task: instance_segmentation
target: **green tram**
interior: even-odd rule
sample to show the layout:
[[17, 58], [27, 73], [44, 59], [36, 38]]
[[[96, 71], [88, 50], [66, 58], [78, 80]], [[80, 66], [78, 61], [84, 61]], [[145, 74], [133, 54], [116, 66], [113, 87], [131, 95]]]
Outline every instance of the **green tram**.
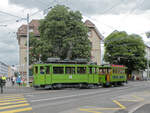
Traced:
[[82, 64], [71, 63], [67, 64], [66, 62], [60, 63], [52, 62], [54, 63], [40, 64], [35, 64], [33, 67], [33, 78], [34, 76], [33, 84], [35, 88], [41, 87], [46, 88], [51, 88], [49, 89], [58, 88], [75, 87], [84, 88], [88, 88], [101, 85], [106, 87], [113, 85], [120, 85], [125, 82], [127, 82], [127, 78], [125, 72], [126, 67], [119, 65], [101, 65], [101, 66], [93, 64]]

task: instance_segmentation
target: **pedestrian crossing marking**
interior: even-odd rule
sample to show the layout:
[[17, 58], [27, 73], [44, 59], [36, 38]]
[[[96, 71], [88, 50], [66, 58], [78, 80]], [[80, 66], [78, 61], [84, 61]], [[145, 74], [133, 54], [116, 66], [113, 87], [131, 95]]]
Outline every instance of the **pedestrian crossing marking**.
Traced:
[[24, 103], [28, 101], [16, 101], [18, 102], [14, 102], [4, 103], [0, 103], [0, 105], [6, 105], [13, 104]]
[[11, 97], [7, 98], [0, 98], [0, 102], [1, 100], [5, 100], [12, 99], [10, 100], [15, 99], [21, 99], [25, 97], [15, 97], [9, 98]]
[[30, 107], [30, 105], [24, 97], [23, 95], [7, 95], [5, 96], [1, 96], [0, 99], [0, 113], [17, 113], [27, 111], [31, 111], [32, 113], [32, 107]]
[[0, 101], [0, 102], [4, 102], [15, 101], [22, 100], [26, 100], [23, 98], [19, 98], [21, 99], [16, 99], [4, 100]]
[[28, 106], [30, 104], [17, 104], [19, 105], [14, 105], [8, 106], [0, 107], [0, 110], [8, 109], [18, 107]]
[[1, 113], [15, 113], [27, 111], [31, 111], [32, 109], [32, 107], [28, 107], [28, 108], [19, 109], [7, 111], [0, 112]]
[[4, 97], [2, 98], [7, 97], [25, 97], [22, 95], [17, 95], [19, 94], [15, 95], [17, 94], [13, 94], [11, 95], [2, 96]]

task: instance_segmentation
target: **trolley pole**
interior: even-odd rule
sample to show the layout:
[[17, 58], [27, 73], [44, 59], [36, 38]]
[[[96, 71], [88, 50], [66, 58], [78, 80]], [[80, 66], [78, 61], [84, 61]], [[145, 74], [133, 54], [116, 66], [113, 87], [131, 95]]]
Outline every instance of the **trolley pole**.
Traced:
[[27, 14], [27, 77], [26, 75], [27, 79], [27, 86], [25, 87], [29, 87], [29, 14]]

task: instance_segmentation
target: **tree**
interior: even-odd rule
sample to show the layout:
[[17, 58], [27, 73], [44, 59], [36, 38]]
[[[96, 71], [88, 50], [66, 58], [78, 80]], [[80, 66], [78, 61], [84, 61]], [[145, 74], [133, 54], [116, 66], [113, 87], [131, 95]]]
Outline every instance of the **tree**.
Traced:
[[41, 52], [42, 57], [46, 58], [49, 57], [59, 57], [62, 59], [66, 59], [85, 58], [89, 60], [90, 58], [91, 49], [90, 42], [87, 35], [88, 29], [84, 24], [82, 21], [82, 16], [80, 12], [79, 11], [75, 11], [75, 12], [70, 10], [66, 7], [61, 5], [56, 5], [48, 14], [44, 19], [40, 21], [40, 25], [39, 29], [40, 33], [40, 40], [38, 40], [42, 47], [37, 47], [38, 50], [41, 51], [46, 51], [42, 49], [45, 48], [47, 52], [44, 56], [43, 52]]
[[30, 60], [30, 64], [32, 64], [36, 62], [42, 60], [40, 61], [45, 61], [48, 56], [47, 52], [48, 53], [50, 51], [48, 47], [44, 45], [48, 45], [47, 44], [44, 40], [41, 40], [41, 38], [35, 37], [33, 33], [30, 33], [30, 42], [29, 40], [30, 44], [29, 43], [30, 47], [30, 55], [29, 53]]
[[145, 46], [143, 41], [141, 37], [140, 36], [135, 34], [129, 35], [125, 32], [121, 32], [116, 31], [112, 33], [105, 39], [105, 45], [104, 43], [105, 49], [104, 60], [112, 64], [119, 64], [124, 65], [128, 67], [128, 73], [130, 73], [130, 75], [133, 70], [144, 70], [146, 67], [145, 49]]

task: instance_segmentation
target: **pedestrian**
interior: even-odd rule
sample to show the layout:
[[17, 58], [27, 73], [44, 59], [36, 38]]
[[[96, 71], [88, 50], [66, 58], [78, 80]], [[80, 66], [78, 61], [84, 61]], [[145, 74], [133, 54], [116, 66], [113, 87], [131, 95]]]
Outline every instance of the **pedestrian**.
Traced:
[[14, 75], [11, 79], [12, 85], [14, 86], [15, 85], [16, 77]]
[[19, 86], [21, 86], [21, 76], [18, 76], [16, 81]]
[[2, 78], [4, 86], [5, 86], [6, 82], [6, 77], [4, 76], [2, 76]]

